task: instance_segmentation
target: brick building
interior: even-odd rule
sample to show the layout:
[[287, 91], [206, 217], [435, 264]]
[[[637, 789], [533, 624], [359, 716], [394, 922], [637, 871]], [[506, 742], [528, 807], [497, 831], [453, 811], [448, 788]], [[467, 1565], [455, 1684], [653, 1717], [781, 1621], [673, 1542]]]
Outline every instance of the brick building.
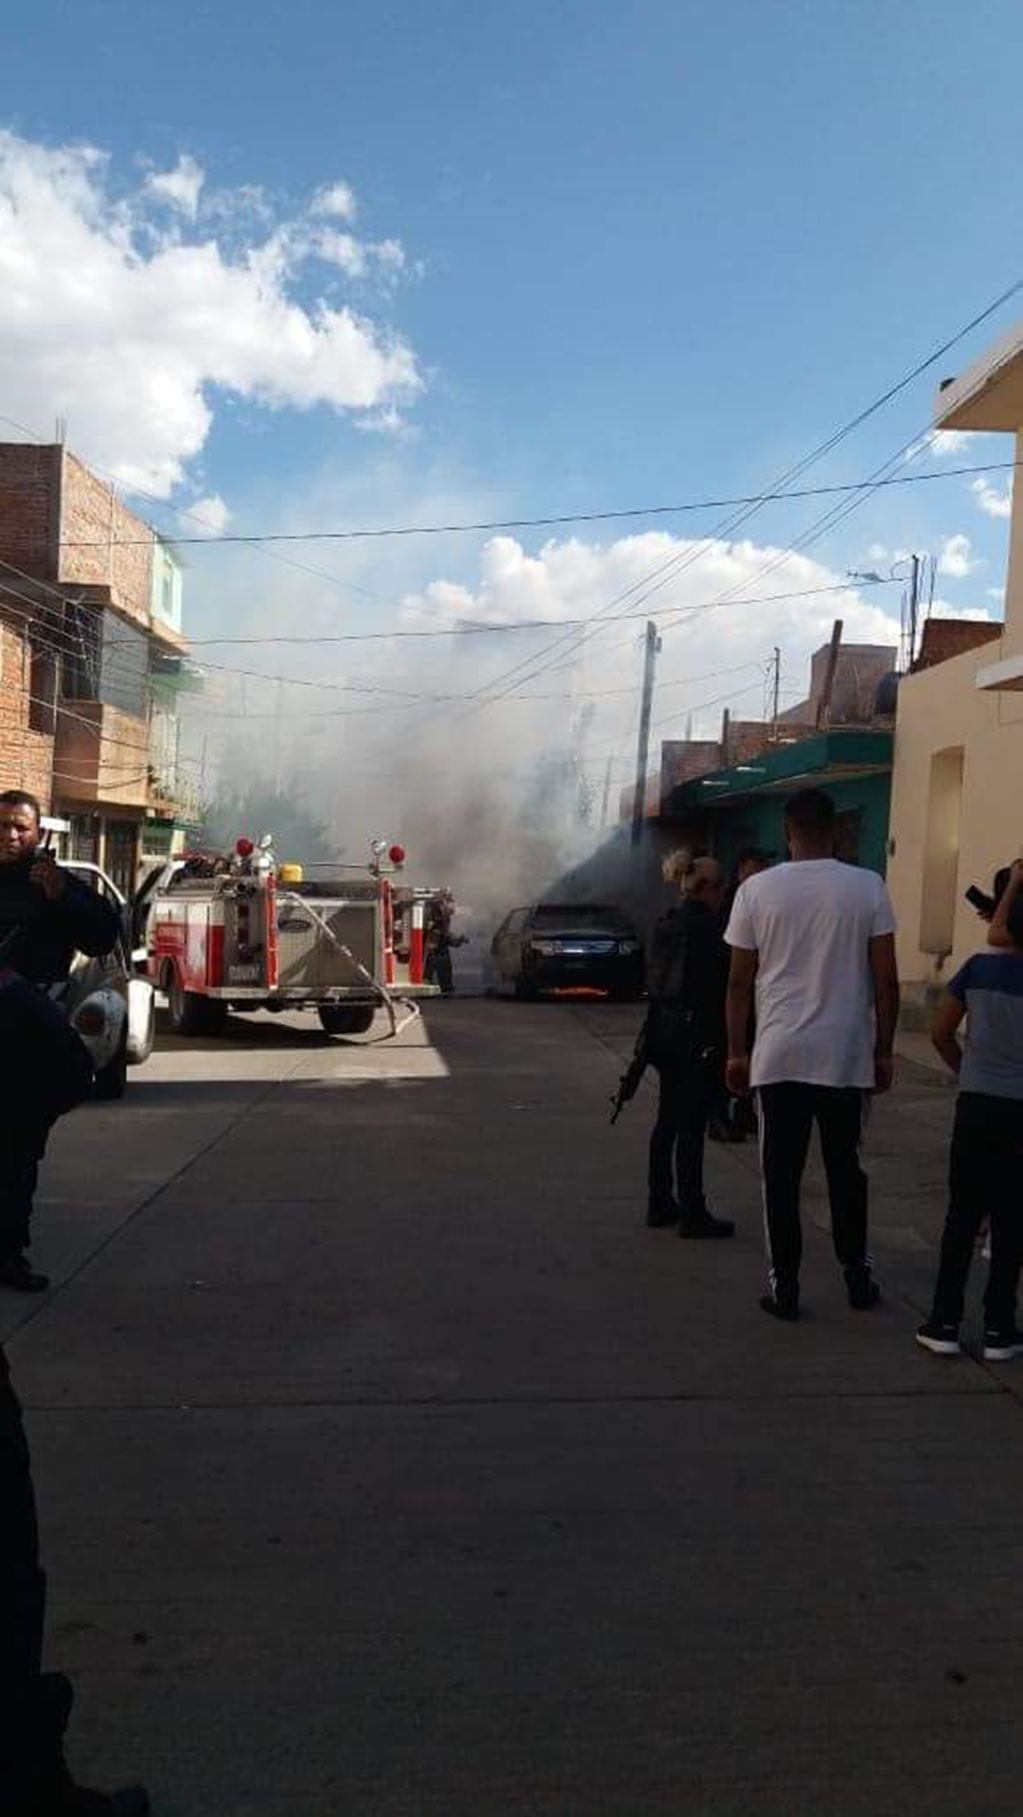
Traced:
[[20, 785], [38, 797], [46, 809], [50, 808], [53, 775], [54, 717], [53, 707], [46, 708], [47, 693], [52, 698], [55, 682], [53, 657], [46, 645], [32, 639], [32, 614], [24, 601], [0, 589], [0, 774], [3, 786]]
[[[4, 777], [30, 788], [71, 823], [71, 850], [100, 863], [126, 891], [132, 887], [142, 853], [166, 849], [177, 818], [175, 679], [181, 676], [188, 647], [180, 629], [180, 573], [173, 552], [105, 483], [63, 445], [0, 444], [0, 587], [4, 592], [4, 714], [0, 721], [0, 763]], [[159, 751], [153, 752], [153, 691], [160, 695]]]

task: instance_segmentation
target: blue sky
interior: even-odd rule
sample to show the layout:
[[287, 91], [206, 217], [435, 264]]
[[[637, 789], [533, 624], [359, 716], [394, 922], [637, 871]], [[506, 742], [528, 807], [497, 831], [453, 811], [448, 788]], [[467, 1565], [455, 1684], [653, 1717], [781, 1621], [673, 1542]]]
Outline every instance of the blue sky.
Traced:
[[[110, 155], [90, 207], [109, 234], [119, 202], [190, 157], [205, 173], [200, 209], [148, 220], [192, 247], [216, 238], [225, 265], [301, 219], [305, 236], [326, 224], [357, 241], [363, 276], [296, 254], [280, 290], [312, 315], [321, 296], [370, 323], [376, 353], [398, 336], [415, 381], [352, 409], [345, 389], [303, 408], [305, 378], [258, 366], [234, 386], [199, 372], [209, 423], [181, 434], [175, 482], [155, 485], [175, 502], [220, 500], [234, 530], [595, 509], [756, 489], [876, 394], [1017, 277], [1021, 137], [1018, 79], [1023, 20], [1015, 0], [784, 4], [587, 3], [310, 4], [149, 7], [82, 0], [74, 7], [36, 4], [2, 45], [0, 122], [29, 148], [87, 143]], [[951, 606], [992, 610], [1005, 559], [1006, 519], [985, 513], [964, 478], [876, 497], [812, 553], [833, 572], [965, 537], [938, 587]], [[482, 536], [352, 552], [310, 549], [307, 559], [392, 600], [446, 582], [480, 596]], [[930, 374], [813, 472], [822, 481], [862, 476], [929, 423], [936, 374]], [[70, 405], [70, 439], [120, 472], [147, 472], [146, 429], [125, 412], [108, 424], [97, 381]], [[46, 431], [66, 400], [39, 338], [0, 374], [0, 409]], [[193, 556], [191, 596], [206, 626], [229, 619], [268, 568], [223, 550]], [[308, 605], [316, 624], [388, 623], [390, 609], [332, 590]], [[812, 504], [765, 509], [748, 529], [758, 546], [788, 543], [819, 514]], [[350, 216], [310, 213], [311, 198], [344, 181], [358, 201]], [[137, 305], [104, 301], [111, 345], [137, 334]], [[1013, 319], [1009, 310], [948, 362], [958, 369]], [[1006, 441], [980, 438], [958, 460], [1009, 459]], [[785, 622], [794, 667], [818, 634]], [[400, 242], [402, 271], [371, 248]], [[270, 588], [259, 623], [284, 608]], [[692, 536], [714, 519], [664, 526]], [[67, 335], [67, 307], [54, 313], [53, 336]], [[175, 365], [172, 327], [160, 353]], [[544, 539], [519, 537], [528, 556]]]

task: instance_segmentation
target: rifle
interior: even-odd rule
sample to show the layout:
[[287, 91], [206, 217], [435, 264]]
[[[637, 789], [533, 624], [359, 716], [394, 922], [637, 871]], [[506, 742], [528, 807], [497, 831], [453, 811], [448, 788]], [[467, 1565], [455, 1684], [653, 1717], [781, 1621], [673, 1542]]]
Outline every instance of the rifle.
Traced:
[[649, 1014], [643, 1023], [636, 1040], [633, 1055], [626, 1070], [621, 1076], [617, 1092], [611, 1099], [612, 1110], [610, 1121], [613, 1127], [627, 1103], [635, 1096], [649, 1063], [648, 1050]]

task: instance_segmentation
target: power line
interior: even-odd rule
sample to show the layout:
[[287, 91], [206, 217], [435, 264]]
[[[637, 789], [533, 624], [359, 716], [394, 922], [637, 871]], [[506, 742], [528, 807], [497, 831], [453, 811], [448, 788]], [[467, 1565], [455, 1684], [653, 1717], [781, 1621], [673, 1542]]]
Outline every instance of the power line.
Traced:
[[[778, 502], [794, 502], [873, 489], [928, 484], [952, 478], [1013, 470], [1020, 462], [1004, 461], [948, 467], [933, 471], [896, 476], [880, 483], [869, 479], [804, 488], [771, 490], [756, 494], [715, 497], [666, 504], [561, 513], [535, 517], [297, 532], [228, 533], [221, 535], [167, 538], [179, 546], [254, 546], [395, 539], [559, 527], [569, 525], [699, 513], [710, 509], [727, 509]], [[107, 538], [103, 539], [64, 539], [60, 546], [67, 549], [123, 548], [147, 546], [153, 538]], [[317, 570], [308, 570], [322, 578], [335, 578]], [[378, 601], [384, 596], [369, 594]]]
[[[574, 690], [539, 694], [516, 694], [510, 697], [508, 704], [597, 699], [633, 695], [637, 690], [635, 684], [624, 687]], [[662, 684], [660, 692], [730, 675], [743, 673], [754, 667], [761, 668], [761, 662], [753, 660], [726, 668], [681, 678]], [[464, 694], [437, 695], [423, 694], [396, 702], [384, 710], [390, 711], [448, 702], [456, 703], [472, 698]], [[218, 704], [212, 703], [196, 703], [197, 712], [207, 711], [220, 719], [236, 718], [249, 719], [268, 718], [275, 719], [280, 717], [275, 709], [255, 713], [250, 710], [238, 714], [224, 713]], [[303, 721], [377, 713], [378, 707], [349, 708], [342, 708], [311, 714], [301, 709], [300, 716]]]
[[[831, 451], [873, 415], [1005, 303], [1023, 287], [1023, 279], [1019, 279], [939, 346], [933, 350], [879, 396], [783, 473], [765, 492], [787, 487], [804, 472]], [[647, 583], [683, 571], [697, 561], [722, 537], [726, 537], [761, 508], [760, 498], [739, 510], [737, 515], [718, 525], [696, 550], [685, 552], [652, 570], [645, 578], [596, 613], [595, 618], [605, 617]], [[510, 680], [528, 664], [518, 663], [502, 680]], [[572, 646], [577, 648], [587, 640], [585, 630]], [[543, 670], [530, 670], [523, 680], [532, 680]], [[549, 647], [550, 654], [566, 639], [561, 638]]]

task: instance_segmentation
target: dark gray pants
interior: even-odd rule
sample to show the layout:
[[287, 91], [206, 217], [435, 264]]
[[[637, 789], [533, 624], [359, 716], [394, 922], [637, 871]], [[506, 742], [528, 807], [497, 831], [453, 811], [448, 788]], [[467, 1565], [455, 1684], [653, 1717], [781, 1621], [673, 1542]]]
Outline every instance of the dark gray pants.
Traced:
[[986, 1326], [1001, 1331], [1015, 1327], [1017, 1293], [1023, 1257], [1023, 1212], [1020, 1208], [1021, 1178], [1023, 1171], [1023, 1101], [963, 1091], [958, 1098], [950, 1158], [949, 1205], [943, 1236], [939, 1272], [935, 1290], [933, 1315], [939, 1322], [957, 1326], [963, 1315], [965, 1288], [976, 1242], [984, 1218], [990, 1218], [991, 1261], [984, 1303]]

